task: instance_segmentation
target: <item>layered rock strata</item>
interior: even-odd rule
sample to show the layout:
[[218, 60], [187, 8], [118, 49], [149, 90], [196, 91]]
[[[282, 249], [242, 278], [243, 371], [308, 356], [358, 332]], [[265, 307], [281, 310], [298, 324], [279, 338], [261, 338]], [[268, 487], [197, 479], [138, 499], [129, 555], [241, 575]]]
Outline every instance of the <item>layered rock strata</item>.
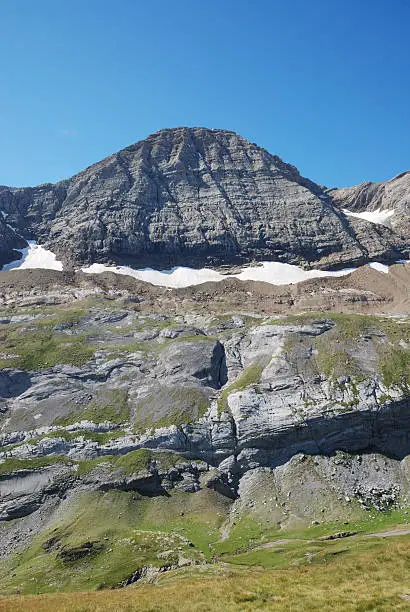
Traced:
[[[409, 250], [408, 234], [397, 233], [388, 228], [344, 215], [336, 204], [336, 195], [300, 175], [296, 168], [232, 132], [199, 128], [176, 128], [161, 131], [101, 161], [68, 180], [32, 188], [0, 188], [0, 208], [7, 216], [7, 221], [24, 239], [34, 239], [48, 247], [67, 267], [110, 261], [140, 267], [150, 266], [163, 269], [178, 265], [201, 267], [271, 260], [325, 268], [361, 264], [371, 260], [390, 261], [407, 258]], [[10, 258], [10, 249], [6, 242], [2, 248], [3, 260]]]

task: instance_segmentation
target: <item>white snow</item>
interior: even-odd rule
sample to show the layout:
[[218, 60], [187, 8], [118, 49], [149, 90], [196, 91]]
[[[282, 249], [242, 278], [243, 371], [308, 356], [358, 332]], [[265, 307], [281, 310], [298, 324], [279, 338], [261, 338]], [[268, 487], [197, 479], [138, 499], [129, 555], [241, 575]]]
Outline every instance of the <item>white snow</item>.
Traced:
[[[275, 285], [287, 285], [315, 278], [334, 277], [342, 277], [352, 272], [357, 268], [347, 268], [336, 271], [314, 270], [305, 270], [294, 265], [277, 262], [262, 262], [261, 265], [245, 267], [237, 274], [223, 274], [210, 268], [194, 269], [186, 267], [175, 267], [171, 269], [158, 271], [151, 268], [135, 269], [125, 266], [114, 267], [96, 263], [82, 269], [83, 272], [91, 274], [96, 273], [111, 272], [116, 274], [125, 275], [159, 286], [170, 288], [182, 288], [209, 282], [219, 282], [227, 278], [236, 278], [243, 281], [247, 280], [260, 281]], [[40, 268], [45, 269], [63, 270], [62, 262], [58, 261], [55, 254], [33, 241], [29, 241], [27, 248], [18, 250], [22, 253], [22, 258], [3, 266], [3, 271], [18, 269]], [[371, 262], [370, 267], [382, 273], [389, 273], [389, 267], [379, 262]], [[406, 263], [402, 260], [395, 263]]]
[[377, 271], [388, 274], [387, 273], [389, 272], [389, 266], [386, 265], [379, 262], [373, 262], [369, 264], [371, 268], [375, 269]]
[[276, 262], [262, 262], [262, 266], [246, 267], [238, 274], [224, 275], [215, 270], [204, 268], [198, 270], [185, 267], [175, 267], [169, 270], [158, 271], [148, 268], [137, 270], [125, 266], [111, 267], [100, 264], [94, 264], [81, 270], [86, 273], [93, 273], [112, 272], [118, 274], [127, 275], [152, 284], [172, 288], [181, 288], [199, 284], [209, 281], [219, 282], [227, 278], [237, 278], [241, 280], [250, 280], [261, 281], [276, 285], [285, 285], [300, 282], [312, 278], [334, 276], [342, 276], [351, 273], [355, 268], [349, 268], [337, 271], [331, 271], [313, 270], [307, 271], [293, 265]]
[[194, 269], [183, 267], [175, 267], [169, 270], [163, 270], [159, 271], [150, 268], [146, 268], [137, 270], [126, 266], [120, 266], [114, 267], [101, 264], [95, 263], [88, 267], [82, 268], [82, 271], [86, 273], [97, 273], [110, 272], [121, 275], [127, 275], [142, 281], [148, 282], [154, 285], [163, 286], [173, 288], [187, 287], [193, 285], [197, 285], [209, 281], [217, 282], [223, 280], [225, 276], [214, 270], [205, 268], [201, 269]]
[[314, 278], [327, 277], [331, 276], [338, 277], [346, 275], [354, 271], [356, 268], [347, 268], [336, 271], [310, 270], [305, 270], [294, 265], [277, 262], [262, 262], [262, 266], [244, 268], [239, 275], [233, 275], [242, 280], [247, 280], [262, 281], [277, 285], [285, 285], [299, 282]]
[[395, 209], [385, 210], [377, 209], [374, 211], [366, 211], [358, 213], [343, 209], [344, 215], [360, 218], [371, 222], [376, 224], [380, 224], [384, 225], [390, 217], [394, 216]]
[[18, 249], [18, 251], [23, 254], [21, 259], [4, 265], [2, 269], [4, 271], [16, 269], [20, 269], [39, 268], [46, 269], [63, 270], [63, 266], [62, 262], [58, 261], [55, 254], [41, 246], [37, 245], [35, 241], [28, 241], [29, 246], [23, 249]]

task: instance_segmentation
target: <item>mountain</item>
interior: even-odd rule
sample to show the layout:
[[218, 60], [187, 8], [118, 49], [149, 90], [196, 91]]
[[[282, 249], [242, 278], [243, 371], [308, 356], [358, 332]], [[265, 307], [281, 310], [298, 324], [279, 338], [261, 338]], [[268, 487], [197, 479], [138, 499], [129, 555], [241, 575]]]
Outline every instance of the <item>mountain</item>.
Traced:
[[[279, 285], [227, 276], [216, 281], [171, 289], [107, 271], [97, 274], [74, 269], [86, 263], [115, 261], [136, 266], [214, 265], [272, 259], [319, 267], [342, 266], [374, 260], [394, 261], [408, 254], [408, 173], [382, 184], [330, 191], [300, 176], [297, 169], [229, 131], [181, 128], [159, 132], [61, 183], [23, 189], [0, 187], [0, 264], [10, 260], [31, 239], [45, 245], [64, 261], [64, 269], [17, 269], [0, 273], [0, 608], [7, 610], [163, 609], [172, 610], [324, 609], [322, 600], [339, 609], [398, 608], [407, 600], [410, 524], [410, 335], [409, 302], [410, 262], [364, 265], [351, 272]], [[224, 585], [216, 602], [214, 582], [219, 574]], [[191, 605], [200, 590], [203, 603]], [[19, 598], [42, 593], [41, 598]]]
[[[295, 167], [230, 131], [183, 127], [163, 130], [101, 161], [68, 180], [31, 188], [0, 187], [0, 208], [6, 215], [7, 223], [26, 239], [34, 239], [54, 252], [67, 268], [84, 264], [113, 262], [138, 267], [150, 266], [165, 269], [177, 264], [197, 267], [234, 264], [265, 260], [279, 261], [323, 268], [357, 265], [373, 260], [389, 262], [408, 257], [409, 237], [384, 226], [345, 215], [338, 205], [344, 199], [340, 192], [331, 192], [301, 176]], [[3, 261], [10, 259], [10, 235], [0, 248]], [[15, 236], [14, 248], [20, 248], [21, 238]]]

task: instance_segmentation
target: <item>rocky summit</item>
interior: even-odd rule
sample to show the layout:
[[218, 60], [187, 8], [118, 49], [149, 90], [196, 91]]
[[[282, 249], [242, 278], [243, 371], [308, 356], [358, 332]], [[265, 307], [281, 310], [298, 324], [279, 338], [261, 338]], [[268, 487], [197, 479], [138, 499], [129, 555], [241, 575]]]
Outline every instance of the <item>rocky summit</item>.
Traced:
[[176, 265], [198, 267], [236, 264], [257, 261], [278, 261], [313, 267], [330, 268], [357, 265], [372, 261], [393, 262], [408, 257], [410, 244], [403, 223], [396, 222], [388, 227], [344, 214], [343, 207], [352, 205], [355, 210], [368, 204], [377, 207], [381, 191], [394, 194], [389, 200], [394, 204], [400, 198], [399, 218], [404, 218], [409, 197], [408, 181], [401, 180], [396, 190], [381, 187], [331, 191], [301, 176], [295, 167], [230, 131], [195, 128], [176, 128], [163, 130], [107, 158], [69, 179], [53, 185], [47, 184], [31, 188], [0, 187], [0, 209], [8, 222], [0, 219], [0, 264], [20, 257], [17, 251], [25, 240], [32, 239], [54, 252], [67, 269], [85, 264], [114, 262], [139, 267], [169, 268]]

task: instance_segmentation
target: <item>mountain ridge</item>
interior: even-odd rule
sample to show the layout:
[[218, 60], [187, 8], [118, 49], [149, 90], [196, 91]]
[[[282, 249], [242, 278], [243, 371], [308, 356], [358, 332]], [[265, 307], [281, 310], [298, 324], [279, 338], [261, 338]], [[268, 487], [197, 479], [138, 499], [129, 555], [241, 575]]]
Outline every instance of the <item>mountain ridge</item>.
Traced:
[[[197, 267], [249, 263], [255, 261], [281, 261], [309, 267], [329, 268], [357, 265], [376, 260], [390, 262], [407, 257], [409, 251], [408, 236], [389, 228], [346, 216], [341, 209], [346, 195], [343, 190], [329, 190], [301, 176], [296, 167], [231, 131], [217, 129], [180, 127], [161, 130], [101, 160], [70, 178], [57, 183], [25, 188], [0, 187], [0, 208], [6, 215], [8, 228], [14, 228], [17, 250], [18, 236], [40, 242], [56, 253], [68, 268], [96, 262], [167, 268], [178, 265]], [[10, 245], [0, 252], [2, 264], [19, 254], [10, 254]], [[0, 224], [0, 238], [6, 238], [6, 228]]]

